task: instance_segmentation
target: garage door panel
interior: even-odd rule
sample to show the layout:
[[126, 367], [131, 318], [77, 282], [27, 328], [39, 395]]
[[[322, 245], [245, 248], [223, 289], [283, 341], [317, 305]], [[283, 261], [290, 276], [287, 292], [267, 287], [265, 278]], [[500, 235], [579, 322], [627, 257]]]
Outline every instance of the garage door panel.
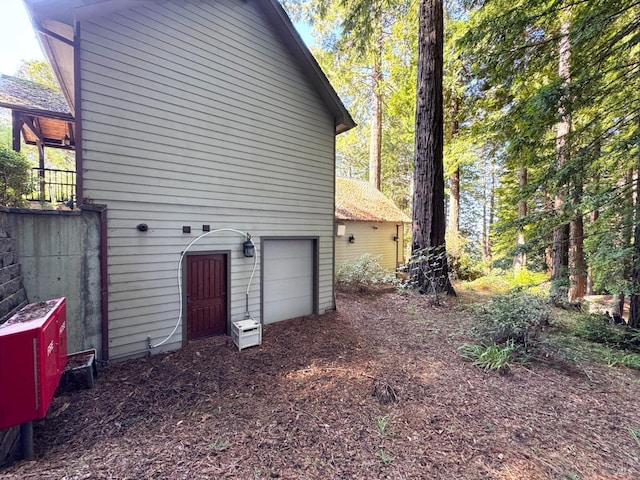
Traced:
[[289, 299], [285, 302], [279, 301], [265, 303], [265, 310], [269, 310], [272, 320], [268, 320], [265, 316], [265, 324], [275, 323], [275, 322], [286, 319], [294, 318], [311, 314], [312, 306], [312, 297], [300, 298]]
[[309, 261], [309, 257], [306, 260], [302, 261], [293, 260], [289, 262], [289, 267], [283, 269], [281, 266], [274, 264], [270, 267], [266, 265], [265, 270], [270, 271], [269, 280], [270, 281], [278, 282], [277, 281], [290, 279], [292, 280], [296, 279], [300, 281], [311, 280], [309, 276], [310, 272]]
[[263, 247], [264, 266], [263, 271], [263, 318], [265, 324], [306, 315], [313, 313], [314, 303], [313, 260], [314, 240], [297, 239], [295, 240], [265, 240]]
[[303, 296], [311, 296], [313, 286], [310, 278], [302, 278], [285, 279], [281, 279], [270, 282], [265, 287], [265, 298], [269, 301], [268, 299], [290, 300], [291, 299]]

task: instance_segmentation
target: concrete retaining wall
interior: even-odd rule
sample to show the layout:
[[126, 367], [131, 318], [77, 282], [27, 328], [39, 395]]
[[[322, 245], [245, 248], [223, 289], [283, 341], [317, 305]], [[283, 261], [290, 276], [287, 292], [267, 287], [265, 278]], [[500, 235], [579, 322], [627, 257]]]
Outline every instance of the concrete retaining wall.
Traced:
[[100, 359], [101, 341], [100, 257], [100, 213], [89, 211], [48, 211], [21, 210], [9, 212], [9, 222], [15, 233], [17, 240], [17, 254], [22, 266], [23, 281], [30, 303], [66, 296], [67, 306], [67, 333], [68, 351], [72, 352], [95, 348]]

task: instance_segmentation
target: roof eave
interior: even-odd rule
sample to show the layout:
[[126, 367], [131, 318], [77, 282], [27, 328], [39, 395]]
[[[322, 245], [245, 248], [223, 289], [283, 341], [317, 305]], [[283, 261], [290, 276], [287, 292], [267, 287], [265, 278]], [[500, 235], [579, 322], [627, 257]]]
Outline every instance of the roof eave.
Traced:
[[[54, 22], [74, 28], [77, 20], [103, 14], [108, 11], [145, 4], [155, 0], [106, 0], [85, 6], [69, 0], [54, 0], [50, 2], [39, 2], [35, 0], [23, 0], [43, 50], [52, 67], [72, 112], [75, 113], [74, 83], [73, 70], [69, 71], [69, 64], [73, 65], [73, 61], [62, 57], [69, 56], [68, 48], [73, 53], [73, 39], [68, 38], [70, 33], [57, 31], [48, 24]], [[279, 32], [294, 58], [298, 61], [334, 117], [335, 135], [340, 134], [354, 128], [356, 124], [314, 57], [300, 36], [278, 0], [264, 0], [256, 2], [278, 33]], [[65, 38], [68, 42], [45, 35], [43, 28]]]
[[286, 12], [277, 0], [268, 0], [257, 3], [262, 7], [265, 14], [275, 28], [284, 38], [286, 44], [294, 57], [304, 67], [307, 74], [334, 116], [335, 122], [335, 135], [340, 134], [354, 128], [356, 124], [314, 57], [298, 33]]

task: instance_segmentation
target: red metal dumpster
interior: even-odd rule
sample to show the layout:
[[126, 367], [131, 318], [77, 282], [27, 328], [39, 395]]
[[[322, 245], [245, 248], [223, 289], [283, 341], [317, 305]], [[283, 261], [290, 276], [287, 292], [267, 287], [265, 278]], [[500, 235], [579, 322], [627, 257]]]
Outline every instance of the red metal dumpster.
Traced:
[[67, 357], [66, 314], [66, 302], [65, 297], [27, 305], [0, 327], [0, 430], [26, 422], [44, 418], [66, 365]]

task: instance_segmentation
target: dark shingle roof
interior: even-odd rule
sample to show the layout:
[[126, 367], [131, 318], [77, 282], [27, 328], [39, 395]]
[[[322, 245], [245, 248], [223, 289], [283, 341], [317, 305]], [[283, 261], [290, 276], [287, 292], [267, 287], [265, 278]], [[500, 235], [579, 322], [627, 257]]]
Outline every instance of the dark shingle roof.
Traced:
[[59, 92], [48, 87], [34, 82], [6, 75], [0, 74], [0, 105], [9, 108], [16, 107], [36, 111], [51, 112], [71, 116], [71, 114], [63, 95]]
[[336, 178], [336, 194], [335, 217], [340, 220], [366, 221], [381, 222], [399, 222], [410, 223], [411, 219], [398, 208], [392, 201], [370, 184], [367, 182], [357, 180], [342, 178]]

